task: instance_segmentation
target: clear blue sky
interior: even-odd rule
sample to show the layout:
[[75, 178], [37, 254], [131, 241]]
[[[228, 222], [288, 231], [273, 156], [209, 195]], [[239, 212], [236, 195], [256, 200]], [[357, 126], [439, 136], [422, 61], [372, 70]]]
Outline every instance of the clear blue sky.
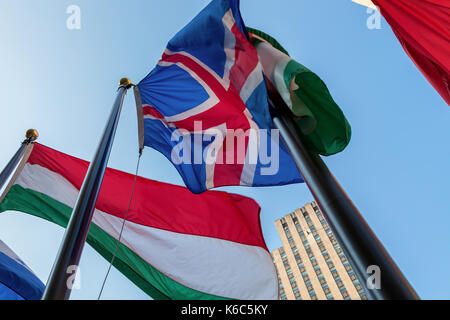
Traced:
[[[320, 75], [352, 125], [353, 137], [347, 149], [340, 154], [324, 159], [422, 298], [450, 299], [450, 277], [447, 272], [450, 262], [450, 146], [450, 109], [416, 68], [404, 52], [383, 18], [380, 30], [368, 30], [366, 9], [348, 0], [293, 0], [289, 1], [241, 0], [241, 12], [246, 24], [266, 31], [279, 40], [294, 58]], [[125, 75], [137, 83], [153, 68], [169, 39], [207, 4], [208, 0], [121, 1], [117, 0], [78, 0], [62, 1], [0, 0], [0, 95], [1, 139], [0, 168], [4, 166], [18, 147], [27, 128], [37, 128], [41, 134], [39, 142], [67, 153], [86, 159], [91, 159], [114, 99], [118, 80]], [[18, 253], [42, 280], [46, 282], [63, 234], [62, 228], [21, 213], [10, 212], [0, 215], [0, 238]], [[273, 221], [313, 200], [306, 186], [300, 184], [273, 188], [251, 188], [231, 187], [222, 189], [253, 197], [262, 207], [261, 219], [266, 241], [271, 250], [281, 245]], [[126, 99], [109, 165], [133, 173], [137, 156], [137, 130], [134, 98], [130, 93]], [[81, 289], [73, 292], [73, 299], [95, 299], [109, 264], [87, 245], [81, 263]], [[145, 149], [140, 175], [161, 181], [182, 184], [182, 180], [170, 163], [157, 152]], [[102, 298], [117, 299], [145, 299], [149, 298], [118, 272], [113, 269]], [[81, 30], [68, 30], [66, 8], [73, 3], [81, 8]]]

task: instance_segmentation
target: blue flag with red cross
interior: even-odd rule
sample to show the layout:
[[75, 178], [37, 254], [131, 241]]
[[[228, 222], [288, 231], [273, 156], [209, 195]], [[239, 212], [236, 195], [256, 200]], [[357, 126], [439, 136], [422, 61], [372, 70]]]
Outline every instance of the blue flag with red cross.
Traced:
[[304, 182], [287, 150], [281, 141], [278, 130], [274, 129], [269, 109], [263, 71], [256, 50], [249, 41], [248, 34], [240, 13], [238, 0], [214, 0], [186, 26], [171, 39], [157, 65], [137, 86], [138, 100], [142, 108], [144, 144], [161, 152], [173, 163], [189, 189], [196, 194], [215, 187], [235, 185], [248, 186], [270, 186]]

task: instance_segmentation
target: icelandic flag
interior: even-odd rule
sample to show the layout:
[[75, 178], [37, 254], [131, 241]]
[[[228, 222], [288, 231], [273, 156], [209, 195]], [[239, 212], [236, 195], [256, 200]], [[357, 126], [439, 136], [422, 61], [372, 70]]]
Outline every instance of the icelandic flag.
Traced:
[[31, 270], [4, 242], [0, 240], [0, 300], [40, 300], [43, 294], [45, 287], [43, 283], [39, 279]]
[[188, 188], [196, 194], [215, 187], [235, 185], [248, 186], [267, 186], [304, 182], [291, 157], [281, 141], [278, 131], [274, 129], [267, 100], [267, 92], [262, 68], [256, 50], [249, 41], [249, 37], [240, 13], [238, 0], [214, 0], [186, 26], [171, 39], [156, 67], [137, 85], [137, 104], [142, 106], [144, 144], [159, 151], [172, 161]]

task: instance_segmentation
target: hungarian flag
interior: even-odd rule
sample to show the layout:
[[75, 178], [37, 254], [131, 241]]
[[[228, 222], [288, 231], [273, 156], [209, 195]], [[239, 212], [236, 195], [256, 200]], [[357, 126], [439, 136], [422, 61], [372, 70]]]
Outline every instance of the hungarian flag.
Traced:
[[269, 186], [303, 182], [294, 162], [281, 141], [278, 131], [274, 129], [268, 106], [267, 93], [262, 67], [255, 49], [250, 42], [248, 34], [240, 13], [238, 0], [214, 0], [186, 26], [170, 40], [157, 66], [138, 85], [138, 106], [142, 106], [144, 137], [144, 144], [161, 152], [173, 163], [189, 189], [196, 194], [215, 187], [232, 185], [251, 186]]
[[450, 106], [450, 88], [449, 84], [450, 78], [450, 0], [372, 0], [374, 4], [378, 6], [382, 14], [390, 25], [395, 34], [406, 52], [416, 65], [447, 103]]
[[43, 294], [45, 287], [41, 281], [25, 263], [2, 241], [0, 239], [0, 300], [40, 300]]
[[288, 53], [277, 40], [265, 33], [255, 29], [247, 28], [251, 34], [252, 41], [258, 53], [264, 72], [292, 112], [302, 135], [302, 140], [311, 151], [327, 156], [341, 152], [349, 143], [351, 136], [351, 128], [342, 111], [333, 99], [327, 87], [320, 77], [303, 65], [291, 58]]
[[[278, 284], [276, 272], [262, 235], [259, 217], [260, 208], [254, 200], [243, 196], [216, 191], [210, 191], [200, 195], [193, 194], [186, 188], [137, 177], [133, 198], [116, 257], [113, 265], [145, 292], [155, 299], [278, 299]], [[67, 225], [70, 215], [89, 165], [89, 163], [36, 143], [25, 165], [0, 204], [0, 212], [8, 210], [20, 211], [49, 220], [63, 227]], [[114, 252], [127, 208], [134, 179], [134, 175], [108, 168], [105, 174], [87, 239], [88, 243], [109, 262]]]

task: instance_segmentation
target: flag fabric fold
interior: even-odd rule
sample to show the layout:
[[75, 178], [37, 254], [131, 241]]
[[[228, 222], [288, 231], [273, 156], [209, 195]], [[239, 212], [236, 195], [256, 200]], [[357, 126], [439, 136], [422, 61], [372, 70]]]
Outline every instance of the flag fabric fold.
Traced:
[[182, 177], [187, 187], [194, 193], [200, 193], [211, 188], [230, 185], [255, 186], [284, 185], [303, 181], [291, 157], [279, 138], [278, 132], [272, 132], [273, 125], [269, 110], [263, 72], [256, 50], [249, 41], [248, 34], [239, 11], [239, 0], [214, 0], [199, 13], [194, 19], [170, 40], [161, 59], [153, 70], [138, 85], [144, 120], [144, 144], [161, 152], [172, 162]]
[[302, 136], [303, 141], [312, 152], [327, 156], [341, 152], [350, 143], [351, 133], [351, 128], [342, 111], [333, 99], [327, 87], [320, 77], [303, 65], [291, 58], [288, 53], [276, 39], [261, 31], [247, 27], [250, 33], [252, 41], [258, 53], [265, 74], [270, 80], [294, 115]]
[[25, 263], [2, 241], [0, 239], [0, 300], [40, 300], [44, 291], [45, 287], [41, 281]]
[[372, 0], [374, 4], [380, 8], [381, 13], [390, 25], [397, 38], [408, 55], [419, 69], [447, 103], [450, 107], [450, 29], [449, 25], [450, 15], [450, 1], [446, 0]]
[[[114, 266], [145, 292], [155, 299], [278, 299], [278, 288], [276, 272], [262, 235], [259, 217], [260, 207], [254, 200], [238, 195], [217, 191], [209, 191], [199, 195], [193, 194], [186, 188], [137, 177], [132, 203], [127, 218]], [[0, 204], [0, 212], [11, 210], [24, 212], [53, 222], [63, 227], [67, 225], [70, 215], [89, 165], [89, 163], [36, 143], [23, 169]], [[108, 261], [112, 258], [127, 207], [134, 179], [133, 175], [113, 169], [107, 168], [90, 227], [87, 242]]]

